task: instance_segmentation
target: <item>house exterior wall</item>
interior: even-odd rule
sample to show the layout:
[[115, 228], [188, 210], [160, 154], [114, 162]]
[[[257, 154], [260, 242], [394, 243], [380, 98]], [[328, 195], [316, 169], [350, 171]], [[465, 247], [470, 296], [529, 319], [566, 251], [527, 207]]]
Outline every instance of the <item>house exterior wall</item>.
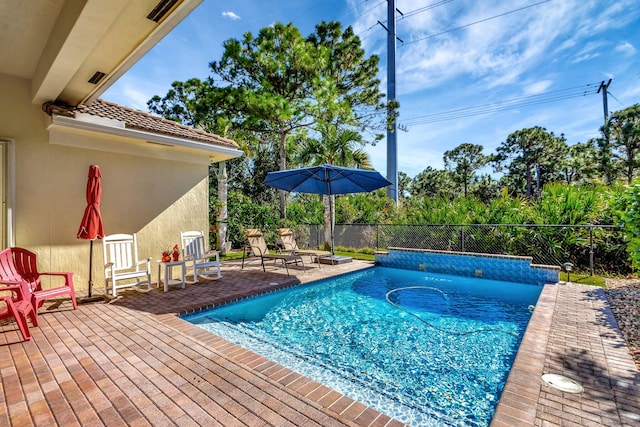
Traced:
[[[87, 132], [50, 128], [51, 118], [41, 110], [41, 106], [30, 103], [30, 81], [0, 74], [0, 138], [12, 138], [15, 142], [15, 204], [14, 208], [15, 234], [15, 245], [34, 251], [38, 256], [38, 268], [42, 271], [73, 271], [75, 287], [79, 291], [88, 288], [90, 242], [75, 238], [86, 206], [85, 194], [88, 169], [91, 164], [99, 164], [102, 174], [102, 198], [101, 209], [106, 234], [125, 233], [137, 233], [140, 257], [158, 260], [164, 247], [179, 243], [179, 232], [189, 230], [209, 231], [208, 154], [191, 152], [175, 147], [168, 147]], [[95, 290], [105, 288], [101, 240], [93, 243], [93, 282]], [[153, 280], [157, 279], [154, 267]]]

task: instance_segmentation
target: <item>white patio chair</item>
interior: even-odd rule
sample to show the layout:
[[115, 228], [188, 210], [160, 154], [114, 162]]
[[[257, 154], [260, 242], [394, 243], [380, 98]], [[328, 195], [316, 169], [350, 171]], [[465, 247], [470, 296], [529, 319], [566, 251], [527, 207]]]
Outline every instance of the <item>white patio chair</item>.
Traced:
[[220, 255], [218, 251], [207, 249], [204, 232], [200, 231], [189, 231], [180, 233], [180, 237], [183, 254], [183, 258], [186, 263], [187, 269], [191, 268], [193, 272], [194, 281], [198, 282], [200, 276], [209, 280], [218, 279], [222, 277], [220, 269]]
[[[151, 258], [147, 258], [143, 260], [138, 260], [138, 254], [136, 234], [117, 234], [106, 236], [102, 239], [104, 260], [105, 276], [105, 293], [108, 294], [110, 290], [113, 297], [117, 297], [117, 290], [123, 288], [136, 286], [138, 291], [143, 292], [151, 291]], [[147, 283], [147, 289], [143, 290], [140, 286]], [[120, 284], [117, 282], [125, 282]]]

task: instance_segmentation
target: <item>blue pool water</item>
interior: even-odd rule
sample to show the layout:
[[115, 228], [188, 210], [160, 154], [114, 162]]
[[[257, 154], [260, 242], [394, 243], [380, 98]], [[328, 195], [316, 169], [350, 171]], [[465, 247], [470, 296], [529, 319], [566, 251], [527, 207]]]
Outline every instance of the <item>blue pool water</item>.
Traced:
[[411, 426], [469, 425], [486, 427], [489, 423], [531, 314], [530, 306], [535, 304], [542, 289], [538, 286], [378, 267], [270, 294], [185, 317], [189, 321], [330, 387]]

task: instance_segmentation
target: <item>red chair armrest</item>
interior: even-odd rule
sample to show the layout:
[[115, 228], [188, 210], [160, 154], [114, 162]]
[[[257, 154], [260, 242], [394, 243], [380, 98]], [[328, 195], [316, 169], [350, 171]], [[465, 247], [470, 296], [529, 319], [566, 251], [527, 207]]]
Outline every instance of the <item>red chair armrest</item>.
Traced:
[[23, 298], [24, 296], [22, 292], [22, 288], [21, 285], [17, 284], [7, 284], [10, 283], [22, 283], [18, 281], [11, 281], [3, 280], [0, 284], [0, 292], [9, 291], [17, 293], [19, 299]]
[[65, 286], [69, 286], [73, 284], [73, 272], [47, 272], [45, 273], [40, 273], [41, 276], [56, 276], [65, 277]]

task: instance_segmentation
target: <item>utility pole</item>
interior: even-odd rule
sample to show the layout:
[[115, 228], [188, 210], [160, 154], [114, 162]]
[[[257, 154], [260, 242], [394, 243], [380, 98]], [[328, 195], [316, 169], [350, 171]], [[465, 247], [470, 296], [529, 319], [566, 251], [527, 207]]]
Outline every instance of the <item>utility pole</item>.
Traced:
[[609, 79], [607, 83], [605, 85], [604, 79], [601, 83], [598, 89], [597, 94], [598, 92], [599, 94], [602, 89], [603, 102], [604, 118], [604, 122], [605, 126], [606, 126], [608, 119], [608, 97], [607, 99], [608, 88], [612, 81], [612, 79]]
[[[604, 138], [604, 145], [603, 149], [606, 150], [605, 158], [610, 158], [610, 144], [608, 128], [608, 89], [613, 79], [609, 79], [606, 85], [603, 79], [598, 89], [597, 93], [602, 92], [603, 102], [604, 124], [602, 129]], [[594, 265], [594, 250], [592, 242], [593, 242], [593, 228], [590, 227], [590, 250], [589, 254], [590, 260], [590, 272], [593, 277], [594, 271], [593, 267]], [[610, 184], [612, 180], [609, 173], [605, 171], [605, 179], [607, 184]]]
[[602, 90], [603, 102], [604, 120], [604, 124], [602, 128], [604, 143], [602, 149], [604, 154], [603, 158], [605, 161], [601, 164], [604, 166], [605, 174], [605, 180], [607, 184], [610, 184], [612, 180], [610, 173], [606, 172], [609, 169], [606, 166], [607, 162], [606, 159], [610, 159], [611, 153], [609, 134], [608, 127], [608, 99], [607, 95], [608, 91], [608, 88], [611, 83], [612, 79], [609, 79], [605, 85], [604, 79], [601, 83], [598, 89], [597, 93], [600, 93]]
[[[387, 102], [396, 101], [396, 71], [395, 66], [396, 44], [396, 0], [388, 0], [388, 17], [387, 22], [388, 26], [387, 30], [388, 34], [387, 43]], [[394, 117], [391, 127], [387, 131], [387, 179], [392, 183], [387, 188], [387, 196], [395, 201], [396, 206], [398, 202], [398, 173], [397, 158], [398, 157], [396, 123]]]

